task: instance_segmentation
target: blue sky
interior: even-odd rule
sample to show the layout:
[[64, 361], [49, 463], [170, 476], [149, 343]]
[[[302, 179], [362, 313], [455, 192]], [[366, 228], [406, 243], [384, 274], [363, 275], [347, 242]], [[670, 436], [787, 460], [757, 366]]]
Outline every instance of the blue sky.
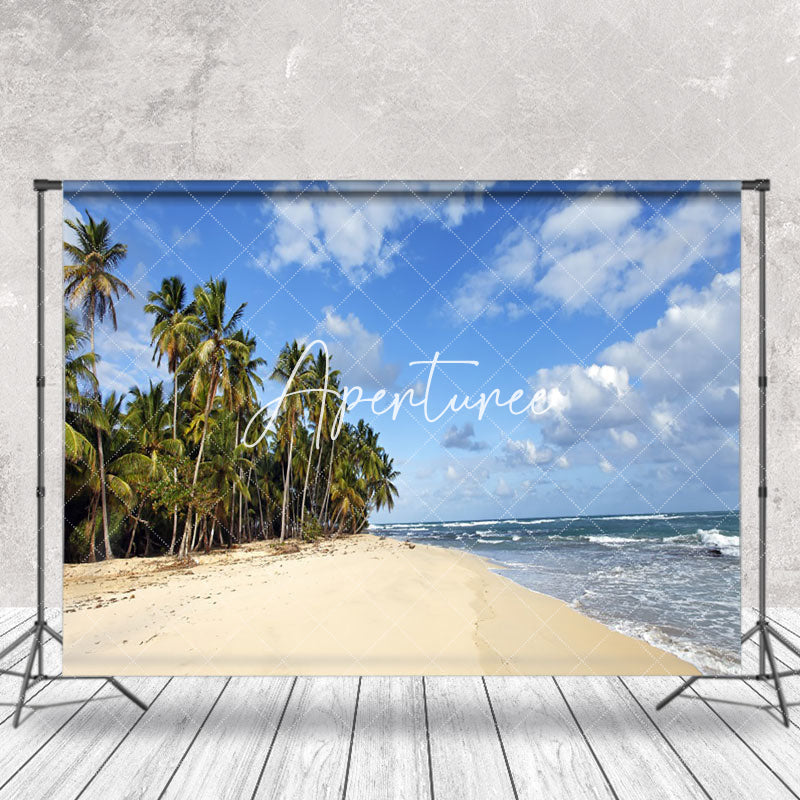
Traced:
[[[429, 368], [408, 363], [439, 358], [480, 364], [440, 366], [432, 382], [428, 407], [435, 416], [453, 395], [474, 399], [497, 388], [502, 400], [522, 389], [521, 408], [537, 389], [545, 389], [549, 410], [542, 415], [519, 414], [491, 404], [481, 421], [476, 409], [448, 413], [435, 423], [426, 422], [422, 409], [404, 405], [396, 421], [359, 404], [349, 415], [372, 423], [401, 473], [396, 510], [374, 516], [374, 521], [485, 519], [738, 508], [740, 186], [736, 184], [525, 182], [481, 184], [277, 183], [100, 183], [66, 182], [64, 215], [106, 217], [129, 252], [120, 272], [136, 295], [118, 302], [118, 331], [106, 321], [97, 333], [101, 389], [121, 391], [170, 376], [153, 362], [144, 298], [167, 276], [179, 274], [190, 288], [210, 278], [227, 277], [231, 308], [246, 301], [244, 320], [270, 370], [284, 341], [324, 339], [346, 385], [423, 395]], [[267, 381], [263, 401], [277, 397], [282, 387]]]

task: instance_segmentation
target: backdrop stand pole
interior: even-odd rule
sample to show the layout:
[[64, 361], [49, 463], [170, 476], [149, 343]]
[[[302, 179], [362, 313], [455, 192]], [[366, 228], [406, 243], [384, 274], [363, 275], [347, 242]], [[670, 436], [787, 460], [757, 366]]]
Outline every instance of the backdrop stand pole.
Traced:
[[[44, 550], [44, 390], [45, 385], [44, 368], [44, 278], [45, 274], [44, 237], [44, 193], [49, 190], [62, 190], [62, 181], [34, 180], [34, 187], [37, 197], [37, 434], [37, 603], [36, 621], [32, 627], [13, 642], [0, 653], [0, 660], [13, 651], [31, 637], [31, 646], [22, 677], [22, 684], [13, 719], [13, 727], [17, 728], [28, 689], [37, 682], [64, 678], [66, 676], [44, 674], [43, 644], [47, 634], [63, 646], [63, 638], [45, 621]], [[148, 706], [114, 678], [106, 677], [107, 681], [146, 712]], [[21, 673], [0, 669], [0, 672], [16, 675]], [[38, 664], [34, 671], [35, 660]]]
[[798, 670], [779, 671], [770, 639], [778, 641], [794, 655], [800, 658], [800, 649], [771, 627], [767, 615], [767, 528], [766, 524], [767, 508], [767, 424], [766, 403], [767, 397], [766, 350], [766, 193], [770, 188], [769, 179], [742, 181], [742, 190], [754, 190], [758, 192], [759, 204], [759, 371], [758, 379], [759, 395], [759, 525], [758, 620], [742, 637], [742, 644], [758, 634], [759, 658], [758, 674], [751, 675], [693, 676], [657, 704], [656, 709], [660, 710], [699, 679], [753, 679], [773, 682], [785, 726], [789, 727], [790, 722], [788, 709], [782, 689], [781, 678], [790, 675], [798, 674]]

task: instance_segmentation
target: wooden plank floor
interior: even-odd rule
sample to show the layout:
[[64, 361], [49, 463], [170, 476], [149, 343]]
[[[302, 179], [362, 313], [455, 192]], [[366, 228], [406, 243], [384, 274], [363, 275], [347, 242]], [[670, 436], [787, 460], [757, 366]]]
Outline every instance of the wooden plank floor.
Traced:
[[[795, 718], [788, 730], [780, 724], [772, 688], [756, 681], [702, 681], [660, 713], [653, 705], [679, 683], [676, 678], [233, 678], [127, 678], [125, 683], [151, 705], [145, 714], [99, 679], [41, 682], [31, 689], [20, 729], [12, 730], [11, 718], [21, 679], [0, 673], [0, 798], [42, 800], [149, 798], [311, 798], [461, 800], [540, 798], [703, 798], [707, 800], [800, 798], [800, 675], [787, 678], [784, 685]], [[31, 625], [31, 609], [0, 609], [0, 651]], [[800, 647], [800, 609], [775, 609], [770, 615], [777, 628]], [[20, 670], [27, 651], [22, 647], [0, 662], [0, 668]], [[57, 646], [45, 647], [46, 670], [57, 670], [61, 659]], [[744, 650], [745, 668], [753, 670], [757, 651], [753, 643]], [[785, 667], [800, 668], [779, 644], [775, 653]], [[59, 628], [59, 612], [49, 611], [50, 623]]]

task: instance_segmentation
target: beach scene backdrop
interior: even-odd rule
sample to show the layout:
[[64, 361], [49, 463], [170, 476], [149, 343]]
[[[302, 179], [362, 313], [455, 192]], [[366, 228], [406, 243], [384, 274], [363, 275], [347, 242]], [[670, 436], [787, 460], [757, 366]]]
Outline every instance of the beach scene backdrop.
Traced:
[[740, 213], [738, 184], [722, 182], [176, 182], [72, 181], [64, 185], [65, 432], [64, 669], [67, 674], [687, 674], [731, 671], [739, 661], [739, 459]]

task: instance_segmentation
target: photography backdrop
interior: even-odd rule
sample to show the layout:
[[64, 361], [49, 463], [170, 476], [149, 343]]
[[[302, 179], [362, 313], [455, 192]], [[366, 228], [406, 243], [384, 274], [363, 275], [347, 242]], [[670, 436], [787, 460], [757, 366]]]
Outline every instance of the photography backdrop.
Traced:
[[66, 182], [64, 186], [65, 398], [65, 670], [74, 674], [338, 673], [647, 674], [725, 670], [739, 664], [739, 519], [740, 184], [736, 182]]
[[[58, 6], [9, 8], [0, 47], [5, 73], [0, 165], [2, 240], [9, 257], [0, 260], [0, 299], [7, 336], [0, 351], [0, 371], [16, 379], [0, 382], [0, 561], [15, 566], [0, 577], [0, 603], [31, 606], [35, 598], [35, 420], [30, 410], [35, 406], [35, 204], [30, 181], [36, 176], [233, 178], [256, 174], [288, 178], [324, 175], [342, 178], [547, 175], [560, 178], [622, 174], [678, 179], [695, 174], [735, 179], [764, 175], [773, 179], [769, 202], [770, 424], [770, 603], [796, 604], [800, 598], [797, 496], [792, 481], [797, 472], [798, 318], [793, 304], [779, 301], [798, 292], [800, 168], [798, 135], [800, 67], [794, 25], [796, 2], [773, 3], [769, 16], [746, 2], [707, 4], [687, 17], [684, 10], [614, 3], [576, 9], [559, 3], [542, 13], [509, 1], [464, 12], [460, 4], [331, 9], [325, 2], [306, 2], [303, 12], [244, 0], [228, 6], [225, 13], [189, 13], [180, 2], [153, 8], [111, 5], [94, 8], [90, 21]], [[756, 197], [748, 196], [743, 203], [743, 485], [756, 487], [757, 399], [755, 358], [756, 324]], [[61, 202], [48, 196], [48, 381], [57, 383], [62, 367]], [[63, 499], [56, 488], [47, 494], [47, 598], [53, 607], [61, 601]], [[744, 597], [751, 606], [756, 600], [756, 496], [742, 492]], [[61, 396], [48, 395], [47, 485], [61, 484]]]

